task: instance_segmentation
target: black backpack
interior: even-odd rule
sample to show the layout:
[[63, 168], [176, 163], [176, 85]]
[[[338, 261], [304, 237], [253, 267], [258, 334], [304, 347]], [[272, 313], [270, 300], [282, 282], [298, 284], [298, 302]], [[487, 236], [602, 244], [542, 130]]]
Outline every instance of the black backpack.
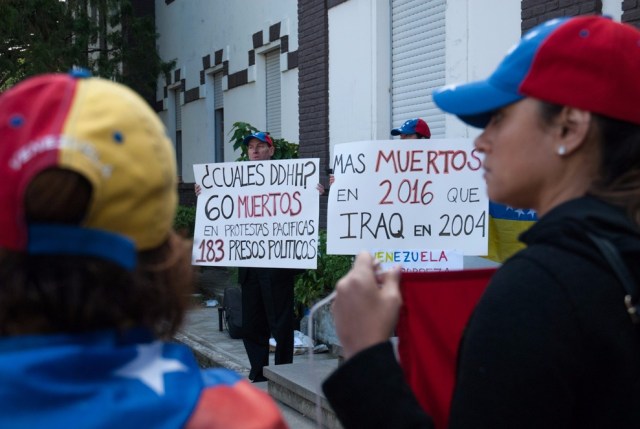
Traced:
[[230, 337], [234, 339], [238, 339], [242, 338], [242, 293], [240, 288], [236, 287], [228, 287], [224, 289], [223, 303], [224, 315], [223, 319], [225, 326]]

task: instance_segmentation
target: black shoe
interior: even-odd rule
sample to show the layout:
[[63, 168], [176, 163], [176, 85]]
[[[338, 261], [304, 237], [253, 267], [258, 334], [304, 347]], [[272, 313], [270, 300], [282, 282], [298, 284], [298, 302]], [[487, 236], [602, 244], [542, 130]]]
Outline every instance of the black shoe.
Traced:
[[256, 376], [253, 380], [252, 378], [252, 383], [255, 383], [268, 381], [268, 379], [262, 375], [258, 376]]

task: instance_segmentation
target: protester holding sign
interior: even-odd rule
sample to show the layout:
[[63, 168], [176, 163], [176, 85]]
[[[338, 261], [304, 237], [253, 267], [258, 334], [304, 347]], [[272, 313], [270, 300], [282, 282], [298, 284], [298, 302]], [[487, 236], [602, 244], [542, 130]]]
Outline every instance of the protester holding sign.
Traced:
[[172, 230], [177, 204], [175, 153], [159, 118], [142, 98], [121, 84], [76, 73], [72, 75], [53, 74], [33, 77], [0, 95], [0, 332], [0, 427], [25, 428], [239, 428], [258, 427], [275, 429], [287, 427], [277, 407], [265, 393], [252, 387], [236, 373], [223, 369], [200, 370], [189, 348], [170, 341], [182, 323], [192, 285], [189, 245]]
[[256, 132], [243, 138], [249, 160], [241, 162], [199, 164], [193, 165], [198, 199], [192, 261], [194, 265], [225, 266], [239, 267], [238, 279], [242, 289], [242, 329], [244, 344], [251, 366], [249, 377], [254, 382], [265, 381], [262, 368], [269, 363], [269, 340], [272, 335], [276, 342], [275, 364], [291, 363], [293, 358], [293, 299], [294, 276], [304, 269], [315, 269], [317, 265], [319, 203], [317, 186], [311, 186], [318, 181], [319, 160], [315, 158], [272, 160], [275, 150], [274, 143], [268, 133]]
[[410, 119], [404, 122], [402, 126], [391, 130], [391, 136], [400, 136], [400, 139], [428, 139], [432, 136], [429, 128], [427, 124], [423, 119], [419, 118], [413, 118], [415, 119]]
[[[291, 269], [273, 268], [254, 268], [241, 267], [237, 276], [242, 289], [243, 341], [251, 366], [249, 377], [253, 382], [267, 381], [263, 374], [263, 367], [269, 365], [269, 340], [272, 335], [276, 342], [274, 361], [275, 365], [292, 363], [294, 340], [293, 334], [294, 278], [300, 271]], [[263, 161], [270, 160], [275, 150], [271, 137], [266, 132], [257, 132], [245, 137], [243, 141], [247, 148], [249, 160], [254, 161]]]
[[[485, 129], [474, 144], [485, 156], [483, 164], [489, 199], [509, 206], [535, 209], [540, 219], [521, 237], [529, 246], [506, 261], [490, 281], [467, 326], [460, 346], [457, 378], [449, 418], [449, 428], [636, 428], [640, 419], [640, 334], [637, 322], [640, 245], [640, 93], [640, 30], [600, 16], [554, 19], [529, 31], [487, 80], [444, 88], [433, 95], [437, 105], [470, 125]], [[352, 271], [337, 284], [333, 315], [347, 361], [324, 384], [324, 392], [345, 427], [434, 427], [405, 382], [388, 337], [393, 328], [401, 304], [397, 270], [380, 277], [369, 254], [359, 255]], [[619, 281], [627, 270], [628, 282]]]
[[[487, 258], [497, 262], [502, 262], [519, 250], [525, 246], [518, 241], [518, 236], [532, 225], [536, 219], [535, 213], [531, 210], [522, 209], [518, 210], [492, 202], [490, 203], [489, 228], [489, 246]], [[395, 136], [399, 135], [401, 139], [429, 139], [431, 135], [430, 130], [425, 121], [419, 118], [407, 120], [401, 127], [391, 129], [391, 135]]]
[[[428, 139], [432, 136], [430, 130], [426, 122], [420, 118], [413, 118], [415, 119], [410, 119], [404, 122], [402, 126], [392, 129], [390, 133], [393, 136], [400, 136], [400, 139]], [[335, 178], [333, 174], [333, 170], [331, 170], [329, 174], [329, 184], [331, 185], [335, 182]]]

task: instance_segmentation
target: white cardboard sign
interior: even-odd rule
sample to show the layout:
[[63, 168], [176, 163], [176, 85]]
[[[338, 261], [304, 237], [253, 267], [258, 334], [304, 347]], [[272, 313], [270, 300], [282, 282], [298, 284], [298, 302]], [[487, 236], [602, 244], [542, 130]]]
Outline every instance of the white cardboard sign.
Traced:
[[250, 161], [193, 165], [196, 182], [202, 189], [198, 197], [192, 259], [194, 265], [315, 269], [317, 265], [319, 198], [316, 186], [319, 182], [319, 159], [296, 159], [272, 161]]
[[335, 145], [330, 164], [335, 178], [328, 197], [327, 253], [353, 255], [365, 250], [435, 249], [453, 251], [465, 255], [486, 255], [488, 230], [488, 200], [482, 166], [482, 156], [468, 139], [362, 141]]

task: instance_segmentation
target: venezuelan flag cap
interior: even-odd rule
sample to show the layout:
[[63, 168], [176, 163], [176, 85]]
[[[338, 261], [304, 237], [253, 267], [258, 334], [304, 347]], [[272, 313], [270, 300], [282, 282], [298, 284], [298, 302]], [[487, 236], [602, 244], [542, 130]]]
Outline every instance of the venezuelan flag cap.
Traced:
[[[85, 73], [40, 75], [26, 80], [0, 95], [0, 247], [32, 254], [69, 254], [90, 255], [113, 261], [131, 270], [136, 265], [136, 252], [157, 247], [166, 240], [173, 224], [177, 201], [175, 157], [171, 143], [160, 120], [143, 99], [125, 86], [106, 80], [88, 77]], [[53, 168], [72, 170], [86, 178], [92, 187], [91, 201], [83, 223], [78, 226], [51, 224], [27, 224], [24, 215], [24, 195], [29, 184], [41, 171]]]
[[418, 134], [428, 139], [432, 136], [429, 128], [427, 124], [423, 119], [419, 118], [413, 118], [415, 119], [410, 119], [404, 122], [402, 126], [392, 129], [390, 133], [394, 136], [414, 134]]
[[434, 102], [444, 111], [456, 115], [463, 121], [470, 125], [483, 128], [487, 125], [494, 111], [525, 97], [532, 97], [551, 103], [579, 108], [615, 119], [640, 124], [640, 110], [637, 105], [640, 95], [640, 31], [632, 26], [615, 22], [608, 18], [599, 16], [582, 16], [580, 17], [553, 19], [530, 30], [509, 52], [496, 69], [487, 79], [466, 84], [445, 86], [433, 93]]
[[248, 145], [251, 139], [257, 139], [267, 144], [272, 147], [273, 145], [273, 141], [269, 134], [265, 132], [256, 132], [251, 134], [244, 137], [243, 142], [244, 145]]

